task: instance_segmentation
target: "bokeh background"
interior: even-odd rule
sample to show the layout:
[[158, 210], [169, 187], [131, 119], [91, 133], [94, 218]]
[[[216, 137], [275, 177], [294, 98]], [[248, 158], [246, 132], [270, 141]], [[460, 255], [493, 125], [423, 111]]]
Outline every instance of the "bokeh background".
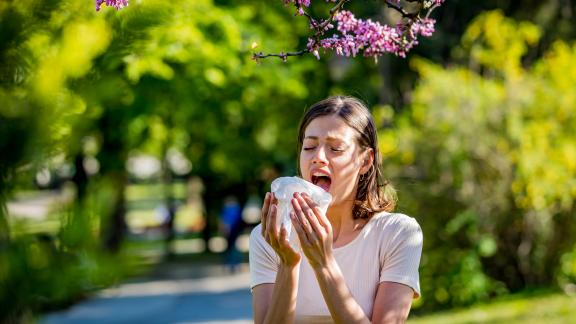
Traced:
[[[0, 2], [0, 322], [33, 322], [54, 311], [61, 311], [95, 297], [104, 289], [138, 278], [150, 278], [174, 268], [200, 276], [225, 276], [246, 271], [248, 233], [259, 221], [261, 199], [275, 177], [296, 174], [296, 133], [299, 120], [307, 106], [331, 94], [357, 95], [370, 106], [378, 126], [385, 173], [399, 191], [398, 211], [415, 217], [423, 228], [425, 239], [421, 268], [422, 297], [413, 304], [411, 322], [567, 322], [576, 317], [576, 108], [576, 2], [571, 0], [524, 1], [500, 0], [479, 1], [449, 0], [433, 13], [438, 28], [431, 38], [423, 40], [407, 57], [347, 58], [321, 52], [321, 61], [310, 55], [283, 61], [269, 57], [258, 64], [250, 59], [253, 42], [264, 52], [280, 52], [304, 48], [308, 29], [305, 21], [280, 1], [216, 0], [132, 0], [128, 7], [119, 11], [105, 7], [97, 13], [92, 1], [60, 0], [4, 0]], [[390, 22], [397, 18], [378, 1], [355, 1], [349, 6], [357, 15]], [[201, 273], [209, 265], [225, 270]], [[327, 9], [319, 3], [315, 10]]]

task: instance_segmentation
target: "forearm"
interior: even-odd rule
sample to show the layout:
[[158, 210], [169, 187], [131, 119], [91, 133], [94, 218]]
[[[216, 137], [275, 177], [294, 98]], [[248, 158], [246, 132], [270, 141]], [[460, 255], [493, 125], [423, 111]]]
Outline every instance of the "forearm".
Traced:
[[264, 323], [293, 323], [295, 314], [297, 292], [299, 272], [299, 266], [291, 267], [280, 266], [279, 270], [278, 270], [270, 304], [265, 316]]
[[370, 319], [366, 315], [349, 290], [339, 267], [335, 260], [331, 259], [326, 265], [315, 269], [316, 276], [325, 301], [335, 323], [370, 323]]

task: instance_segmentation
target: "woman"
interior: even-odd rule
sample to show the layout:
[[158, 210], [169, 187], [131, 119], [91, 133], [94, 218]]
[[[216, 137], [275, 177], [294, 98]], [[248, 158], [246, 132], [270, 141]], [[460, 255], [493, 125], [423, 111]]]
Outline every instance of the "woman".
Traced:
[[312, 106], [306, 113], [300, 125], [298, 145], [300, 176], [330, 192], [333, 199], [325, 215], [306, 195], [295, 193], [292, 203], [295, 212], [289, 215], [301, 245], [301, 251], [294, 249], [288, 242], [286, 228], [276, 228], [276, 201], [272, 193], [267, 193], [262, 211], [262, 223], [253, 230], [250, 240], [250, 265], [251, 269], [254, 317], [256, 323], [393, 323], [406, 321], [412, 300], [420, 295], [418, 268], [422, 246], [422, 234], [417, 221], [405, 215], [388, 213], [395, 207], [395, 191], [382, 179], [376, 129], [368, 109], [357, 99], [350, 97], [331, 97]]

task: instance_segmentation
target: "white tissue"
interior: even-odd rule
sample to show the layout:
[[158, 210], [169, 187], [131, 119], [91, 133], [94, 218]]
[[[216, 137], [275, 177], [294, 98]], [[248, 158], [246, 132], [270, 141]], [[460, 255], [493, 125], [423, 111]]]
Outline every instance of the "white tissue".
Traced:
[[290, 241], [292, 242], [295, 236], [296, 235], [291, 235], [292, 225], [289, 214], [293, 209], [291, 202], [294, 192], [302, 193], [306, 193], [318, 206], [323, 213], [326, 213], [328, 207], [332, 199], [332, 196], [322, 188], [311, 183], [299, 177], [281, 177], [274, 180], [271, 185], [271, 190], [278, 201], [277, 217], [276, 222], [278, 230], [283, 225], [287, 232]]

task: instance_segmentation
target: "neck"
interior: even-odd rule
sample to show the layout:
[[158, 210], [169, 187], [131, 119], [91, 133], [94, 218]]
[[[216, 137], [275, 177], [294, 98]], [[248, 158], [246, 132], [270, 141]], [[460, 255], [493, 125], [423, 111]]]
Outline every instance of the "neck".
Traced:
[[328, 208], [326, 215], [331, 224], [333, 232], [333, 238], [335, 242], [341, 233], [353, 230], [355, 225], [352, 213], [354, 202], [353, 200], [347, 200], [338, 204], [332, 205]]

